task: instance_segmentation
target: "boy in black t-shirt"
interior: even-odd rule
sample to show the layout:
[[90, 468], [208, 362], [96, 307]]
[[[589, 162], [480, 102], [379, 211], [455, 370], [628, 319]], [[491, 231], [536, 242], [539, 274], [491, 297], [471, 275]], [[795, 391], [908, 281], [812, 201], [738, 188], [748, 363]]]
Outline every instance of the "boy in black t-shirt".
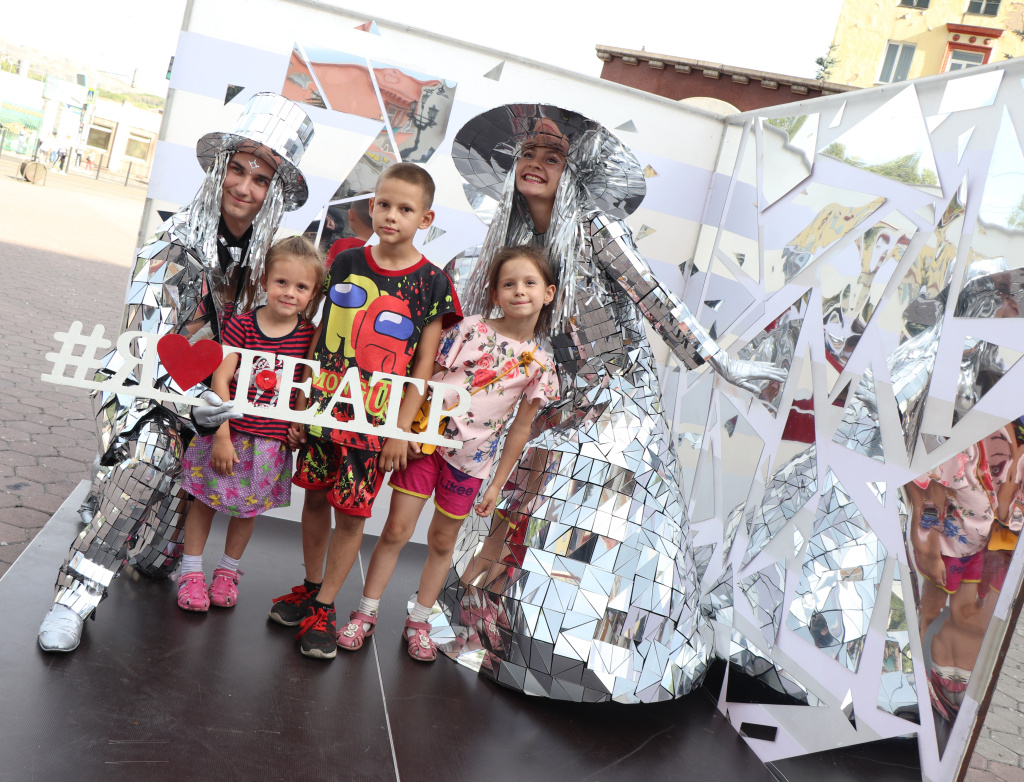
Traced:
[[[353, 419], [352, 405], [337, 404], [332, 411], [326, 409], [348, 369], [358, 367], [366, 420], [375, 425], [383, 424], [391, 388], [387, 381], [370, 388], [371, 376], [377, 371], [429, 380], [443, 329], [461, 320], [461, 311], [449, 278], [412, 247], [416, 231], [432, 224], [434, 184], [428, 172], [413, 164], [400, 163], [389, 166], [379, 177], [371, 204], [371, 219], [380, 244], [340, 252], [331, 266], [323, 318], [313, 338], [309, 358], [320, 361], [321, 373], [313, 379], [309, 404], [342, 421]], [[306, 489], [302, 515], [302, 539], [306, 575], [304, 583], [275, 601], [269, 618], [287, 626], [300, 625], [301, 653], [328, 660], [336, 656], [337, 638], [334, 598], [352, 567], [360, 547], [363, 526], [387, 471], [405, 468], [409, 442], [312, 426], [307, 435], [298, 424], [292, 426], [292, 438], [301, 443], [293, 483]], [[425, 396], [406, 385], [397, 425], [407, 432]], [[354, 622], [360, 627], [368, 626], [361, 635], [372, 633], [372, 622]], [[335, 508], [335, 531], [331, 537], [330, 508]], [[375, 605], [354, 617], [374, 614]]]

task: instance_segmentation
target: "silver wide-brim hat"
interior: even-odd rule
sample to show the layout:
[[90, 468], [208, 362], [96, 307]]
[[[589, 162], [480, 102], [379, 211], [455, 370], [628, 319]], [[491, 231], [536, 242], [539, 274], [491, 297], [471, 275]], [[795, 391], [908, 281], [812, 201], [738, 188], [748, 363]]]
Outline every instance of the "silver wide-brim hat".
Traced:
[[460, 129], [453, 143], [452, 156], [457, 169], [471, 186], [498, 200], [508, 173], [514, 165], [524, 142], [557, 149], [563, 153], [585, 191], [588, 204], [606, 212], [622, 216], [632, 213], [641, 203], [646, 193], [646, 183], [641, 165], [629, 149], [602, 125], [576, 112], [548, 104], [507, 104], [490, 110], [473, 118]]
[[231, 131], [207, 133], [197, 143], [196, 152], [199, 162], [205, 171], [211, 167], [220, 152], [241, 150], [248, 151], [275, 166], [277, 175], [281, 178], [285, 211], [293, 211], [301, 207], [308, 199], [308, 187], [298, 165], [314, 134], [314, 123], [298, 104], [275, 93], [263, 92], [253, 95], [246, 105]]

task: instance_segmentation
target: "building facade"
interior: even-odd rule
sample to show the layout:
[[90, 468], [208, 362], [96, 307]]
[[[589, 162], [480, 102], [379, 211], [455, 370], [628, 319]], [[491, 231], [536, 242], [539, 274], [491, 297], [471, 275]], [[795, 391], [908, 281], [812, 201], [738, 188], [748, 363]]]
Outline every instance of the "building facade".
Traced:
[[674, 56], [600, 45], [596, 47], [597, 57], [604, 62], [601, 78], [722, 114], [753, 110], [847, 91], [853, 88], [846, 85], [755, 70]]
[[1005, 0], [845, 0], [834, 37], [832, 56], [837, 60], [829, 75], [830, 80], [863, 88], [952, 71], [1024, 55], [1024, 3]]

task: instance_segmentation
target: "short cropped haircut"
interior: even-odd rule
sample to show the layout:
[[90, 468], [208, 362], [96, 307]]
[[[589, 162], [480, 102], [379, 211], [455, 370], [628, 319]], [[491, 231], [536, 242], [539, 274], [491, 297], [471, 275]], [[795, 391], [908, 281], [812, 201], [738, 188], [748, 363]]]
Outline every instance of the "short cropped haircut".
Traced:
[[313, 295], [301, 315], [306, 321], [311, 323], [317, 312], [324, 294], [327, 272], [323, 258], [319, 251], [308, 239], [301, 235], [298, 235], [279, 240], [271, 246], [267, 253], [264, 266], [265, 274], [269, 275], [273, 265], [278, 260], [288, 258], [296, 260], [313, 273], [314, 277]]
[[369, 198], [373, 195], [368, 191], [362, 191], [356, 195], [359, 196], [364, 195], [368, 197], [358, 200], [349, 202], [348, 207], [366, 227], [372, 229], [372, 220], [369, 207]]
[[421, 167], [412, 163], [399, 162], [389, 165], [379, 176], [376, 184], [378, 188], [381, 183], [390, 179], [396, 179], [420, 188], [423, 198], [425, 209], [429, 209], [432, 205], [435, 193], [435, 184], [429, 173]]

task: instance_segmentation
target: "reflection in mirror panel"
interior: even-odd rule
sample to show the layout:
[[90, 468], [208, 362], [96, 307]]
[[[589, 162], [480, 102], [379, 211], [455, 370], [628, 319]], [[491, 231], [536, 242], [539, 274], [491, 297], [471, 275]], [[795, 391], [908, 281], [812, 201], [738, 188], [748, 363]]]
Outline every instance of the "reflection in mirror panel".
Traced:
[[[827, 703], [819, 699], [794, 677], [770, 659], [770, 655], [764, 651], [753, 641], [734, 629], [730, 633], [729, 661], [735, 667], [730, 669], [727, 693], [727, 701], [735, 702], [757, 703], [827, 707]], [[745, 686], [746, 682], [740, 681], [741, 675], [749, 677], [757, 687]]]
[[1019, 351], [980, 339], [966, 337], [960, 367], [952, 422], [955, 426], [960, 421], [1024, 354]]
[[498, 201], [490, 196], [467, 182], [463, 182], [463, 189], [466, 197], [473, 211], [484, 224], [489, 226], [493, 218]]
[[444, 140], [456, 90], [456, 83], [410, 70], [377, 62], [372, 62], [373, 72], [393, 135], [402, 161], [421, 164], [427, 161]]
[[813, 530], [804, 558], [801, 576], [787, 620], [789, 628], [855, 673], [858, 668], [887, 552], [830, 468], [826, 475]]
[[850, 449], [884, 463], [885, 459], [877, 405], [877, 399], [872, 368], [869, 363], [851, 400], [849, 399], [841, 422], [832, 440]]
[[1024, 158], [1012, 120], [1004, 107], [1001, 121], [978, 215], [963, 287], [957, 302], [956, 317], [1020, 317], [1024, 300], [1024, 182]]
[[678, 462], [679, 477], [684, 497], [689, 498], [692, 492], [711, 405], [711, 395], [713, 388], [713, 378], [709, 372], [695, 381], [689, 380], [693, 385], [685, 391], [674, 407], [671, 424]]
[[733, 585], [733, 574], [731, 564], [709, 589], [702, 591], [700, 605], [701, 610], [706, 617], [729, 625], [733, 623], [734, 592]]
[[716, 257], [712, 263], [703, 302], [704, 306], [700, 312], [700, 322], [706, 328], [713, 339], [717, 339], [726, 333], [739, 317], [745, 313], [754, 301], [754, 297], [741, 282], [736, 281], [726, 265]]
[[767, 293], [777, 291], [808, 267], [828, 249], [853, 230], [884, 203], [884, 198], [828, 185], [811, 183], [785, 206], [788, 207], [765, 225], [765, 285]]
[[974, 128], [973, 126], [958, 136], [957, 145], [957, 162], [960, 164], [969, 142], [973, 134]]
[[742, 565], [747, 565], [778, 534], [787, 523], [807, 502], [817, 489], [817, 471], [816, 446], [812, 443], [776, 470], [769, 479], [764, 497], [758, 507], [747, 516], [748, 542]]
[[936, 228], [900, 286], [896, 300], [908, 302], [903, 309], [904, 328], [901, 343], [886, 359], [901, 423], [908, 460], [913, 458], [938, 349], [946, 298], [962, 233], [966, 204], [967, 181], [965, 177], [951, 199]]
[[931, 144], [914, 86], [909, 86], [842, 134], [819, 152], [848, 164], [918, 188], [936, 195], [942, 194]]
[[920, 725], [919, 707], [910, 640], [910, 627], [908, 622], [900, 573], [900, 564], [896, 561], [890, 596], [889, 610], [882, 656], [881, 675], [877, 705], [881, 710]]
[[886, 497], [886, 481], [869, 481], [867, 484], [872, 493], [883, 507], [885, 505]]
[[736, 506], [735, 515], [725, 532], [723, 556], [727, 557], [742, 519], [743, 507], [752, 485], [764, 446], [764, 440], [756, 434], [752, 425], [738, 413], [730, 400], [723, 395], [719, 397], [721, 463], [721, 496], [725, 507]]
[[743, 134], [744, 145], [736, 170], [729, 202], [718, 237], [718, 251], [742, 268], [744, 273], [757, 282], [760, 278], [760, 267], [758, 243], [757, 166], [756, 144], [753, 130], [751, 126]]
[[829, 124], [830, 129], [837, 127], [841, 124], [844, 114], [847, 103], [848, 102], [844, 101]]
[[1017, 418], [900, 488], [901, 514], [918, 604], [919, 630], [928, 666], [929, 692], [940, 752], [944, 751], [949, 734], [963, 706], [971, 676], [983, 654], [983, 642], [1024, 524], [1024, 459], [1024, 422]]
[[342, 239], [361, 240], [348, 242], [341, 249], [358, 246], [369, 240], [372, 235], [372, 222], [370, 216], [369, 202], [370, 194], [360, 193], [360, 197], [352, 198], [339, 202], [332, 202], [319, 214], [315, 223], [306, 232], [307, 238], [314, 242], [314, 237], [311, 233], [314, 225], [316, 226], [316, 243], [318, 248], [325, 257], [335, 242]]
[[703, 587], [702, 583], [709, 564], [710, 564], [713, 553], [717, 547], [717, 543], [713, 543], [700, 546], [695, 546], [693, 555], [698, 584], [702, 584], [702, 593]]
[[790, 372], [788, 384], [792, 389], [791, 399], [785, 420], [785, 425], [774, 455], [773, 464], [778, 465], [784, 463], [815, 441], [815, 416], [813, 394], [813, 370], [808, 349], [804, 349], [802, 355], [798, 356]]
[[692, 521], [699, 522], [712, 518], [715, 514], [715, 494], [714, 463], [715, 459], [713, 443], [708, 443], [707, 449], [702, 452], [698, 469], [698, 475], [693, 489], [694, 496], [692, 502], [693, 506]]
[[329, 108], [326, 104], [313, 74], [305, 60], [297, 42], [293, 47], [284, 83], [281, 90], [281, 94], [288, 99], [320, 108]]
[[371, 144], [336, 191], [331, 201], [351, 198], [359, 193], [372, 192], [376, 186], [377, 179], [382, 171], [388, 166], [397, 161], [390, 138], [385, 128]]
[[[810, 296], [810, 291], [807, 291], [786, 310], [737, 353], [738, 358], [765, 362], [788, 372], [793, 365], [794, 354]], [[751, 382], [761, 390], [757, 398], [774, 417], [778, 414], [778, 406], [785, 384], [772, 380], [760, 380]]]
[[322, 90], [323, 96], [333, 110], [376, 120], [383, 118], [368, 64], [365, 58], [322, 47], [303, 44], [302, 48]]
[[762, 154], [762, 189], [765, 199], [762, 209], [776, 201], [802, 182], [812, 173], [819, 118], [819, 114], [812, 114], [761, 120]]
[[738, 585], [753, 610], [753, 614], [769, 650], [773, 648], [781, 625], [785, 582], [785, 571], [784, 562], [777, 562], [739, 581]]
[[994, 102], [1003, 76], [1003, 70], [996, 69], [981, 73], [968, 75], [951, 80], [946, 83], [938, 113], [943, 114], [991, 106]]
[[829, 389], [832, 389], [857, 346], [870, 320], [890, 278], [895, 271], [916, 231], [914, 223], [898, 211], [894, 211], [856, 238], [853, 244], [832, 258], [830, 262], [819, 267], [818, 275], [822, 297], [822, 312], [825, 336], [825, 354], [829, 371]]

